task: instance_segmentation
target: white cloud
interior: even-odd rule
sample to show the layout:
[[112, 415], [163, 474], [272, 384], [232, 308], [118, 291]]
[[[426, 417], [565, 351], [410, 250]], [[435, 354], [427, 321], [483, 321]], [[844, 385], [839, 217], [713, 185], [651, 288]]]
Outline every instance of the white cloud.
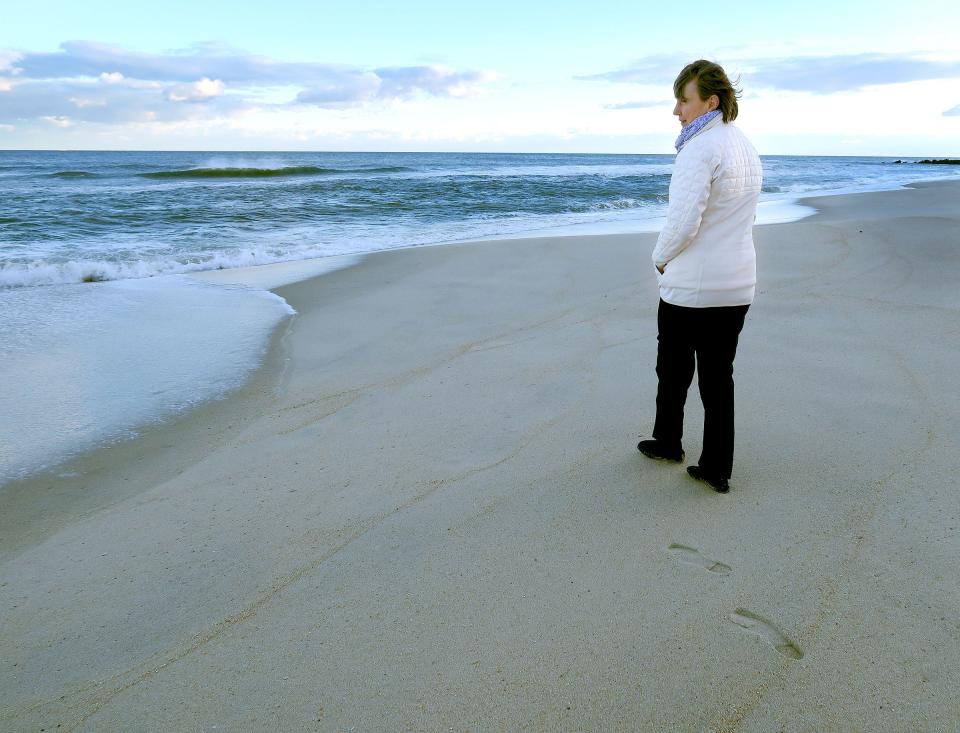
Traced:
[[203, 102], [224, 94], [224, 84], [220, 79], [212, 80], [206, 77], [197, 81], [189, 84], [178, 84], [166, 90], [166, 99], [175, 102]]
[[47, 116], [40, 118], [60, 128], [72, 127], [73, 123], [69, 117], [61, 116]]
[[369, 71], [361, 71], [341, 69], [321, 83], [313, 85], [296, 96], [296, 102], [333, 107], [349, 106], [373, 100], [396, 100], [409, 99], [422, 95], [441, 97], [467, 97], [478, 93], [483, 85], [494, 81], [498, 78], [495, 73], [487, 71], [474, 71], [460, 72], [441, 65], [406, 67], [384, 67]]
[[881, 86], [911, 82], [960, 77], [960, 59], [945, 60], [928, 58], [920, 54], [898, 55], [875, 53], [864, 53], [853, 55], [814, 56], [777, 59], [766, 59], [750, 63], [744, 69], [744, 75], [753, 85], [779, 89], [827, 94], [857, 90], [872, 86]]
[[656, 108], [659, 107], [669, 107], [673, 105], [673, 100], [661, 100], [659, 101], [638, 101], [615, 104], [605, 104], [603, 108], [616, 110], [625, 109]]
[[86, 41], [67, 41], [56, 52], [0, 51], [0, 63], [17, 75], [16, 83], [0, 78], [0, 91], [6, 92], [0, 111], [0, 122], [62, 118], [107, 124], [229, 119], [262, 108], [281, 110], [302, 107], [341, 109], [416, 97], [468, 97], [496, 77], [489, 71], [456, 70], [441, 66], [383, 67], [375, 69], [315, 62], [286, 62], [234, 49], [220, 43], [204, 42], [179, 51], [156, 54], [133, 51], [118, 46]]
[[160, 82], [154, 81], [146, 81], [124, 77], [124, 75], [117, 72], [105, 73], [100, 73], [99, 80], [102, 84], [114, 86], [121, 86], [133, 89], [162, 89], [164, 85]]
[[474, 93], [480, 85], [494, 81], [497, 77], [491, 72], [457, 72], [451, 68], [439, 65], [428, 66], [379, 68], [375, 72], [382, 81], [380, 96], [400, 98], [410, 97], [420, 91], [439, 96], [463, 97]]
[[199, 78], [217, 79], [232, 86], [266, 86], [297, 85], [306, 89], [345, 86], [350, 89], [350, 81], [356, 77], [372, 74], [380, 78], [386, 91], [400, 94], [414, 90], [443, 95], [454, 95], [469, 90], [473, 85], [493, 80], [491, 72], [475, 71], [458, 72], [441, 66], [406, 67], [384, 67], [373, 70], [330, 63], [280, 61], [230, 48], [220, 43], [200, 43], [182, 51], [163, 54], [153, 54], [131, 51], [118, 46], [88, 41], [63, 42], [57, 52], [17, 52], [17, 66], [26, 78], [41, 79], [96, 77], [109, 81], [127, 78], [155, 81], [192, 83]]
[[81, 109], [88, 107], [99, 107], [107, 105], [107, 100], [103, 98], [94, 98], [70, 97], [68, 100], [78, 108]]
[[659, 86], [665, 84], [670, 86], [679, 72], [692, 59], [686, 54], [655, 54], [637, 60], [625, 68], [596, 74], [576, 76], [578, 80], [624, 82]]
[[5, 132], [12, 132], [16, 130], [16, 128], [14, 125], [4, 124], [0, 124], [0, 131]]
[[7, 49], [0, 49], [0, 72], [7, 72], [16, 75], [20, 71], [13, 66], [17, 61], [21, 59], [23, 55], [19, 52]]
[[18, 82], [12, 92], [3, 95], [0, 107], [0, 122], [20, 124], [32, 120], [38, 121], [48, 117], [67, 117], [76, 122], [89, 122], [111, 125], [120, 125], [150, 120], [171, 121], [194, 119], [212, 120], [231, 117], [253, 106], [241, 98], [227, 94], [210, 98], [203, 104], [182, 104], [169, 101], [162, 92], [162, 85], [155, 86], [152, 81], [148, 89], [125, 82], [117, 84], [104, 84], [98, 80], [43, 80]]
[[343, 73], [322, 83], [316, 84], [298, 93], [296, 97], [297, 102], [307, 104], [314, 104], [320, 106], [339, 106], [356, 103], [372, 99], [379, 93], [382, 85], [382, 80], [377, 74], [370, 72], [355, 72], [351, 73]]
[[[938, 79], [960, 78], [960, 59], [955, 55], [916, 53], [893, 54], [883, 53], [862, 53], [759, 58], [731, 56], [727, 59], [710, 59], [722, 64], [735, 83], [740, 75], [748, 86], [823, 94], [852, 91], [868, 87]], [[636, 61], [625, 68], [597, 74], [575, 77], [582, 80], [621, 82], [644, 84], [671, 84], [679, 72], [692, 59], [686, 55], [652, 55]]]

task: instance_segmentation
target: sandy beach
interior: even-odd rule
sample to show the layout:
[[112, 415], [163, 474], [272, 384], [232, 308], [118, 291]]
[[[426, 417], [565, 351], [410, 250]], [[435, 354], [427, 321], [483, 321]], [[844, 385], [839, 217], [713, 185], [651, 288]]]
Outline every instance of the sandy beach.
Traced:
[[[731, 494], [720, 495], [688, 477], [683, 467], [650, 461], [636, 451], [637, 440], [650, 436], [654, 417], [657, 287], [649, 258], [656, 234], [523, 239], [414, 248], [373, 254], [356, 266], [275, 289], [299, 312], [276, 332], [266, 363], [243, 390], [142, 435], [0, 492], [0, 731], [127, 731], [879, 731], [956, 730], [960, 723], [960, 583], [956, 569], [960, 543], [960, 397], [954, 383], [960, 346], [960, 182], [937, 182], [900, 190], [806, 199], [820, 213], [803, 221], [757, 227], [758, 285], [736, 356], [737, 442]], [[702, 412], [694, 386], [688, 401], [685, 448], [691, 462], [699, 455]]]

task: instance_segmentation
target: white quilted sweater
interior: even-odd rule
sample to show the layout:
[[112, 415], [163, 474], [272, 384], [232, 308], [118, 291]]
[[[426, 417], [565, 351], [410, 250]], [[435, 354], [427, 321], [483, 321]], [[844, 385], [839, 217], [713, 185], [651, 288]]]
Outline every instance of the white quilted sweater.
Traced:
[[712, 307], [750, 304], [753, 300], [756, 281], [756, 261], [752, 232], [762, 181], [762, 166], [756, 150], [739, 129], [718, 116], [682, 147], [676, 157], [669, 190], [669, 204], [666, 224], [660, 234], [652, 256], [654, 264], [665, 268], [663, 275], [657, 273], [661, 299], [673, 304], [690, 307]]

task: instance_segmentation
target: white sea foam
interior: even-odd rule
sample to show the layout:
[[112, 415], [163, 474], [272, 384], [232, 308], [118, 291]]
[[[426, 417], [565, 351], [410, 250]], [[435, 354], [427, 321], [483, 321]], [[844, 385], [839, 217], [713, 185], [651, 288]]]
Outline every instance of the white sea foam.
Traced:
[[621, 198], [613, 200], [601, 202], [591, 205], [591, 210], [599, 211], [615, 209], [626, 209], [639, 208], [643, 206], [650, 206], [649, 202], [645, 202], [634, 198]]
[[772, 199], [759, 202], [757, 210], [756, 224], [760, 225], [793, 222], [807, 217], [816, 213], [816, 209], [800, 204], [793, 200], [780, 200]]
[[63, 262], [34, 261], [29, 263], [8, 262], [0, 264], [0, 288], [96, 282], [148, 278], [160, 275], [184, 274], [203, 271], [250, 267], [267, 264], [328, 257], [332, 254], [330, 247], [307, 247], [284, 250], [273, 247], [248, 247], [239, 252], [217, 252], [186, 257], [160, 257], [130, 261], [111, 261], [102, 259], [74, 260]]
[[363, 255], [345, 255], [275, 263], [249, 267], [202, 271], [188, 276], [213, 283], [240, 285], [267, 290], [312, 278], [354, 265], [363, 259]]
[[73, 455], [105, 443], [131, 437], [140, 426], [154, 422], [207, 400], [219, 398], [241, 385], [260, 362], [273, 328], [295, 312], [283, 299], [267, 291], [232, 285], [215, 285], [176, 275], [149, 279], [0, 290], [0, 424], [0, 484], [57, 464]]

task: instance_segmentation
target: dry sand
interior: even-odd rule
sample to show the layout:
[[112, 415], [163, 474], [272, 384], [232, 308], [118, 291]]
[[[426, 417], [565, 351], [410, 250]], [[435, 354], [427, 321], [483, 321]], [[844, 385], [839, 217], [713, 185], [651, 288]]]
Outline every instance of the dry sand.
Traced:
[[[760, 282], [736, 358], [738, 440], [731, 494], [720, 496], [687, 476], [683, 467], [648, 461], [635, 450], [654, 422], [657, 291], [649, 257], [654, 235], [549, 238], [418, 248], [374, 254], [355, 267], [277, 289], [299, 312], [277, 334], [268, 362], [244, 391], [135, 440], [80, 459], [63, 470], [0, 490], [0, 730], [167, 731], [249, 730], [394, 731], [876, 731], [955, 730], [960, 720], [960, 501], [960, 394], [956, 387], [960, 349], [960, 181], [807, 201], [822, 212], [805, 221], [756, 228]], [[690, 394], [685, 445], [689, 458], [698, 456], [702, 414], [694, 387]]]

